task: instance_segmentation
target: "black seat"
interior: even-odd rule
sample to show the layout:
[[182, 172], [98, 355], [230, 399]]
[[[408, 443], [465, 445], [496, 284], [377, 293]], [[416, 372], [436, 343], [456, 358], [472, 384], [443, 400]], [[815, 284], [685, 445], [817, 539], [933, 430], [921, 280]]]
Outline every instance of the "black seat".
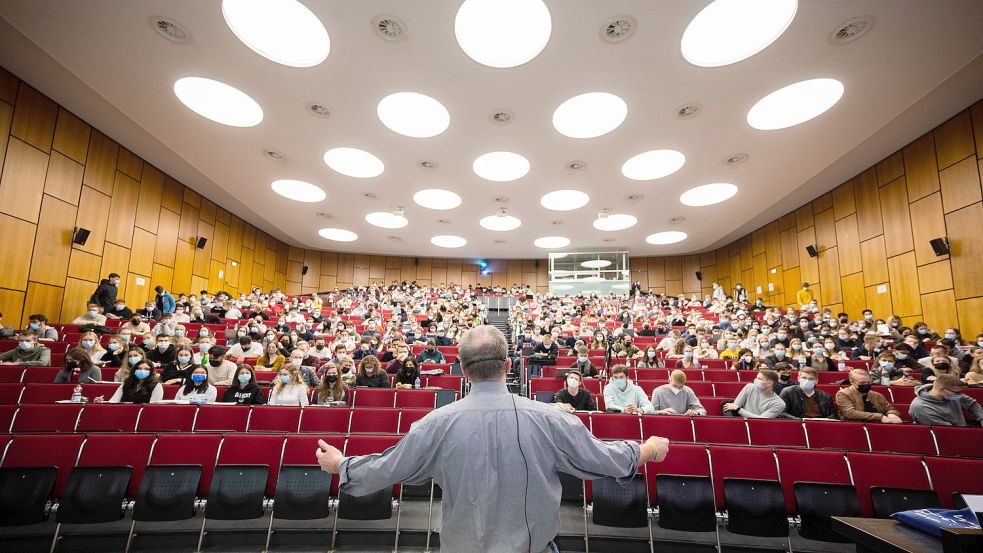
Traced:
[[561, 483], [561, 502], [566, 503], [575, 503], [579, 505], [583, 505], [584, 491], [584, 487], [583, 480], [564, 472], [557, 472]]
[[765, 537], [789, 537], [789, 528], [782, 489], [778, 481], [734, 478], [724, 478], [724, 492], [728, 515], [727, 530], [737, 534]]
[[450, 404], [454, 402], [457, 398], [457, 394], [454, 390], [450, 390], [438, 389], [436, 392], [436, 397], [435, 408], [439, 408]]
[[263, 501], [269, 468], [265, 465], [221, 465], [216, 467], [210, 487], [198, 543], [198, 550], [200, 552], [205, 531], [205, 525], [208, 518], [219, 520], [245, 520], [259, 518], [264, 514]]
[[871, 497], [876, 518], [885, 518], [896, 512], [926, 508], [939, 508], [940, 506], [937, 495], [933, 491], [925, 490], [917, 490], [900, 488], [880, 487], [871, 487]]
[[74, 467], [64, 491], [60, 499], [56, 517], [57, 524], [52, 542], [51, 551], [54, 551], [57, 545], [62, 524], [92, 524], [116, 521], [123, 518], [123, 502], [133, 468], [126, 466], [93, 466], [91, 467]]
[[621, 485], [615, 478], [607, 477], [592, 481], [592, 500], [593, 508], [592, 519], [594, 524], [604, 526], [624, 528], [635, 528], [648, 526], [648, 504], [647, 489], [644, 477], [638, 476], [628, 481], [626, 485]]
[[401, 493], [403, 498], [429, 500], [431, 496], [431, 489], [434, 498], [441, 498], [442, 491], [440, 487], [431, 481], [425, 484], [419, 485], [413, 485], [403, 484], [401, 487]]
[[28, 525], [42, 522], [48, 518], [45, 509], [47, 502], [55, 483], [57, 476], [57, 467], [26, 467], [24, 468], [0, 468], [0, 526]]
[[305, 520], [326, 519], [330, 512], [330, 495], [333, 475], [323, 472], [317, 465], [291, 465], [281, 467], [278, 477], [269, 527], [264, 551], [268, 551], [273, 529], [273, 519], [292, 520]]
[[196, 493], [202, 472], [201, 465], [154, 465], [146, 467], [135, 502], [130, 529], [127, 539], [126, 552], [130, 549], [134, 534], [136, 521], [171, 521], [186, 520], [194, 517]]
[[863, 515], [855, 488], [851, 485], [803, 482], [794, 482], [796, 510], [802, 521], [798, 532], [803, 538], [828, 542], [848, 543], [852, 541], [831, 529], [831, 516], [859, 517]]
[[343, 492], [339, 492], [338, 518], [349, 520], [383, 520], [392, 518], [392, 487], [388, 487], [363, 496], [354, 496]]
[[716, 532], [716, 517], [712, 483], [709, 477], [659, 474], [655, 477], [659, 511], [657, 524], [664, 529], [692, 532]]
[[537, 391], [535, 395], [534, 399], [539, 402], [546, 403], [553, 403], [553, 401], [556, 393], [548, 391]]

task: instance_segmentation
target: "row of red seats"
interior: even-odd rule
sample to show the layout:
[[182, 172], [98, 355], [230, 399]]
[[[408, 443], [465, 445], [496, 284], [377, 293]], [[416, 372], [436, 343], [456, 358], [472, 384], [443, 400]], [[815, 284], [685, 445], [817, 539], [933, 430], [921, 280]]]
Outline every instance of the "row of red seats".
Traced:
[[[758, 371], [751, 370], [721, 369], [714, 369], [707, 367], [700, 369], [677, 369], [683, 371], [688, 381], [733, 382], [751, 382], [756, 378]], [[676, 369], [670, 368], [628, 368], [628, 377], [633, 380], [667, 380], [671, 372]], [[848, 379], [848, 371], [818, 371], [819, 384], [835, 384]], [[551, 377], [565, 373], [573, 363], [562, 363], [561, 358], [557, 358], [557, 364], [553, 366], [543, 366], [542, 376]], [[849, 361], [847, 367], [852, 368], [866, 368], [865, 361]], [[595, 357], [590, 360], [597, 369], [603, 367], [603, 357], [599, 363], [594, 363]], [[793, 380], [797, 380], [798, 370], [790, 372]]]

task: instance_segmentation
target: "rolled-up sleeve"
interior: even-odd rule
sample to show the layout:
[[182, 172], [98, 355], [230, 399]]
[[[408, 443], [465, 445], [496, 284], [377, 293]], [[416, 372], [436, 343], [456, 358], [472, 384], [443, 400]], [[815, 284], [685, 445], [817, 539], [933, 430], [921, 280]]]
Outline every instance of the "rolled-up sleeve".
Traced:
[[558, 449], [557, 456], [557, 470], [567, 473], [582, 479], [596, 479], [608, 476], [619, 478], [631, 477], [636, 473], [640, 454], [639, 444], [628, 441], [604, 441], [596, 439], [578, 419], [566, 415], [559, 417], [560, 423], [553, 426], [553, 440]]

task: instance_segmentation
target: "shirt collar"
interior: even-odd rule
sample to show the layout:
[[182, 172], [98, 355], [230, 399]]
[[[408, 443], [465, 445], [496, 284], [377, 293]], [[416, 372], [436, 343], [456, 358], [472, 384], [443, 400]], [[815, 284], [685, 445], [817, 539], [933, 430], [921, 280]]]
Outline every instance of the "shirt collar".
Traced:
[[470, 394], [480, 393], [483, 394], [507, 392], [505, 384], [499, 381], [480, 381], [476, 382], [472, 381], [471, 385]]

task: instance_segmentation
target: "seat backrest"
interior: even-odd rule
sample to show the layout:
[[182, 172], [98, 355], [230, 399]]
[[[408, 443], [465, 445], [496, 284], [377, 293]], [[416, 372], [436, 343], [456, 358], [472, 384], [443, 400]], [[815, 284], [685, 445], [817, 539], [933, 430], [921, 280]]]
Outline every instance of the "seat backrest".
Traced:
[[[941, 506], [947, 509], [954, 509], [953, 494], [958, 493], [983, 494], [983, 480], [975, 476], [980, 474], [983, 469], [983, 459], [958, 459], [939, 457], [925, 457], [924, 461], [928, 469], [932, 484]], [[980, 441], [979, 436], [975, 440]]]
[[[48, 384], [53, 383], [56, 376], [61, 370], [60, 366], [63, 362], [63, 360], [56, 366], [44, 367], [34, 366], [28, 367], [23, 371], [23, 383], [43, 383]], [[51, 364], [55, 364], [54, 358]]]
[[82, 408], [82, 404], [26, 404], [20, 406], [11, 428], [11, 433], [28, 432], [65, 432], [70, 433], [74, 431]]
[[353, 405], [356, 407], [386, 407], [390, 408], [394, 407], [396, 397], [396, 393], [394, 389], [378, 388], [359, 388], [354, 390], [354, 398]]
[[248, 432], [277, 432], [290, 433], [298, 431], [302, 411], [301, 407], [285, 406], [253, 406], [251, 410], [248, 426]]
[[4, 526], [26, 525], [39, 523], [44, 521], [46, 517], [45, 509], [55, 483], [58, 472], [54, 467], [22, 467], [18, 468], [0, 468], [0, 520]]
[[328, 407], [309, 407], [303, 408], [300, 424], [299, 432], [306, 433], [336, 433], [347, 434], [349, 430], [349, 426], [351, 417], [351, 410], [346, 408]]
[[18, 405], [6, 405], [0, 404], [0, 436], [9, 433], [10, 431], [14, 416], [18, 409]]
[[16, 383], [0, 383], [0, 404], [18, 404], [24, 388], [23, 384]]
[[192, 432], [197, 411], [197, 405], [145, 404], [142, 409], [137, 424], [137, 432]]
[[398, 432], [399, 424], [399, 411], [391, 408], [362, 408], [358, 409], [353, 409], [349, 432], [352, 433], [371, 433], [394, 434]]
[[672, 455], [668, 456], [661, 462], [657, 463], [653, 462], [647, 463], [645, 469], [648, 482], [650, 503], [653, 507], [658, 505], [658, 499], [656, 487], [656, 476], [661, 475], [676, 475], [710, 477], [710, 465], [706, 446], [701, 444], [671, 444]]
[[806, 420], [804, 424], [810, 449], [839, 449], [857, 451], [869, 451], [870, 449], [864, 423], [825, 421], [814, 421]]
[[694, 442], [693, 427], [690, 417], [677, 415], [646, 415], [642, 417], [642, 438], [646, 439], [651, 436], [659, 436], [667, 438], [672, 442]]
[[[347, 440], [344, 452], [345, 456], [357, 456], [381, 453], [394, 446], [399, 442], [402, 436], [394, 435], [350, 435]], [[393, 497], [398, 497], [399, 486], [397, 485], [392, 489]]]
[[778, 472], [772, 449], [768, 448], [721, 446], [710, 446], [709, 450], [715, 497], [719, 508], [726, 508], [723, 484], [725, 478], [736, 478], [779, 481]]
[[54, 402], [70, 399], [73, 392], [74, 386], [67, 384], [51, 384], [33, 383], [24, 385], [24, 392], [20, 399], [20, 404], [56, 403]]
[[52, 493], [52, 498], [59, 498], [72, 470], [76, 465], [81, 447], [85, 437], [81, 434], [50, 434], [46, 435], [28, 434], [17, 434], [8, 445], [3, 460], [3, 467], [57, 467], [58, 473]]
[[169, 433], [159, 435], [150, 461], [150, 465], [199, 465], [202, 469], [198, 487], [198, 497], [205, 497], [209, 489], [222, 439], [221, 435], [203, 433], [199, 434]]
[[806, 447], [805, 431], [802, 422], [798, 420], [776, 419], [762, 419], [748, 418], [747, 425], [751, 445], [774, 446]]
[[[311, 465], [316, 463], [316, 458], [312, 453], [318, 449], [318, 441], [321, 440], [341, 451], [345, 450], [346, 437], [341, 435], [294, 434], [288, 435], [285, 444], [281, 464], [282, 468], [293, 465]], [[339, 480], [337, 475], [333, 475], [331, 479], [330, 496], [337, 497]]]
[[749, 440], [744, 418], [734, 417], [694, 417], [693, 422], [696, 442], [705, 443], [726, 444], [749, 445]]
[[914, 387], [908, 386], [891, 386], [886, 388], [893, 403], [897, 403], [910, 404], [915, 397]]
[[875, 516], [871, 496], [871, 488], [876, 486], [917, 490], [931, 490], [930, 484], [920, 457], [915, 455], [902, 455], [879, 453], [865, 453], [847, 452], [847, 458], [865, 517]]
[[247, 406], [235, 405], [201, 405], [198, 410], [194, 425], [194, 432], [209, 431], [236, 432], [245, 432], [251, 409]]
[[714, 392], [715, 397], [732, 398], [736, 397], [747, 384], [739, 382], [714, 382]]
[[625, 440], [641, 440], [641, 429], [639, 417], [630, 415], [596, 413], [591, 416], [591, 426], [594, 436], [600, 439]]
[[591, 484], [592, 520], [593, 524], [610, 527], [631, 528], [644, 527], [648, 525], [648, 517], [647, 508], [649, 503], [645, 475], [641, 474], [631, 479], [626, 484], [610, 477], [593, 480]]
[[132, 517], [134, 521], [140, 520], [149, 521], [172, 521], [189, 519], [195, 515], [194, 503], [201, 476], [202, 467], [195, 465], [176, 465], [162, 466], [148, 466], [144, 472], [136, 500]]
[[134, 432], [142, 406], [138, 404], [119, 404], [104, 403], [100, 404], [86, 404], [81, 413], [76, 428], [76, 432], [106, 432], [110, 431], [123, 432]]
[[456, 391], [460, 392], [462, 384], [463, 378], [458, 376], [443, 375], [445, 376], [426, 376], [426, 386]]
[[738, 380], [738, 371], [723, 369], [703, 369], [703, 377], [705, 381], [718, 382], [734, 382]]
[[432, 390], [407, 390], [398, 390], [395, 395], [395, 407], [400, 408], [408, 407], [411, 408], [421, 408], [434, 409], [436, 401], [436, 391]]
[[872, 452], [914, 453], [932, 455], [938, 454], [931, 431], [929, 426], [902, 424], [885, 424], [871, 423], [866, 425]]
[[153, 434], [129, 434], [107, 433], [105, 434], [89, 434], [84, 444], [78, 462], [78, 466], [128, 466], [132, 469], [130, 481], [127, 490], [127, 497], [136, 497], [145, 467], [149, 464], [151, 452], [156, 438]]
[[934, 426], [932, 430], [939, 450], [939, 454], [945, 456], [970, 457], [983, 458], [983, 440], [979, 429], [958, 427]]
[[128, 494], [128, 483], [132, 481], [132, 469], [128, 466], [120, 466], [114, 463], [106, 466], [78, 466], [74, 468], [61, 498], [55, 519], [59, 524], [66, 523], [86, 524], [108, 522], [119, 520], [123, 517], [122, 501], [125, 496], [134, 494]]
[[698, 381], [687, 381], [686, 386], [690, 387], [696, 396], [712, 396], [714, 392], [712, 382]]
[[431, 409], [402, 409], [400, 413], [398, 432], [400, 434], [405, 434], [409, 431], [413, 423], [421, 419], [431, 412]]
[[263, 465], [269, 467], [267, 484], [265, 491], [265, 497], [273, 497], [277, 477], [284, 444], [284, 436], [272, 434], [227, 434], [223, 440], [218, 459], [218, 465]]
[[844, 452], [778, 448], [776, 453], [784, 496], [788, 513], [796, 513], [794, 484], [798, 482], [805, 482], [852, 485], [849, 470]]

